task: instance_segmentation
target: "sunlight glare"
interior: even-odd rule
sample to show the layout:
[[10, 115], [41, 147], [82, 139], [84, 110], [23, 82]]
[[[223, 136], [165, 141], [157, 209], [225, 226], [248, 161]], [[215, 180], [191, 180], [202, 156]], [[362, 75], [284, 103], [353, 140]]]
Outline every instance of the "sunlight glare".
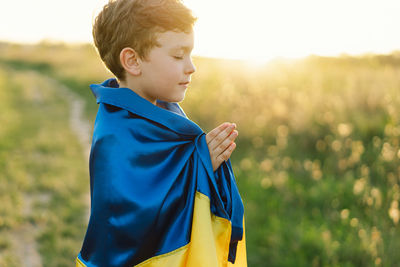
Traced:
[[[195, 27], [196, 41], [193, 55], [234, 59], [248, 59], [255, 63], [268, 61], [277, 57], [294, 58], [304, 57], [311, 54], [327, 56], [333, 56], [342, 54], [387, 53], [400, 49], [400, 35], [397, 30], [400, 23], [400, 0], [383, 0], [379, 1], [369, 0], [337, 0], [333, 1], [305, 0], [300, 1], [288, 0], [273, 1], [269, 0], [201, 0], [182, 0], [199, 17]], [[91, 32], [93, 19], [108, 0], [74, 0], [64, 1], [42, 0], [33, 1], [22, 0], [20, 1], [7, 1], [6, 8], [0, 9], [0, 41], [25, 42], [39, 42], [43, 39], [68, 42], [92, 42]]]
[[356, 54], [372, 52], [387, 53], [400, 48], [400, 36], [397, 32], [397, 26], [399, 22], [400, 3], [392, 0], [384, 0], [379, 2], [355, 0], [351, 1], [342, 0], [332, 1], [307, 0], [299, 1], [284, 0], [278, 1], [269, 1], [249, 0], [245, 2], [237, 0], [186, 0], [185, 2], [199, 18], [196, 27], [196, 45], [194, 53], [213, 57], [240, 58], [248, 59], [254, 63], [264, 62], [280, 56], [288, 58], [298, 58], [313, 54], [332, 56], [344, 53], [351, 54]]

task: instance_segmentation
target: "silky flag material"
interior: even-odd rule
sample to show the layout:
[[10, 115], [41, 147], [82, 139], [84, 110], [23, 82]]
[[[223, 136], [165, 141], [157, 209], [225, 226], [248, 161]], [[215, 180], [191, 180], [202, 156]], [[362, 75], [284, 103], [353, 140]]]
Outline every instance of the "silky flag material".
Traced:
[[99, 85], [91, 85], [91, 89], [97, 100], [99, 107], [95, 123], [90, 158], [90, 175], [91, 215], [81, 250], [76, 260], [76, 266], [82, 267], [103, 266], [111, 267], [119, 266], [165, 267], [202, 266], [206, 267], [229, 266], [247, 266], [244, 227], [244, 213], [243, 204], [235, 180], [230, 160], [224, 162], [214, 173], [204, 132], [199, 126], [189, 119], [177, 103], [159, 101], [154, 105], [128, 88], [120, 88], [115, 79], [109, 79]]

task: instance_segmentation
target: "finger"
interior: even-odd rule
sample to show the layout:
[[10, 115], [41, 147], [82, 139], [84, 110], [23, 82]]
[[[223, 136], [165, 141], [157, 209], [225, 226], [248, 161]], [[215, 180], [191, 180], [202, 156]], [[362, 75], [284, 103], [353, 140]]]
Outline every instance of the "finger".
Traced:
[[231, 125], [229, 122], [225, 122], [223, 123], [211, 131], [207, 134], [206, 135], [206, 141], [208, 145], [217, 135], [218, 135], [225, 129]]
[[226, 154], [222, 154], [218, 157], [213, 160], [213, 170], [215, 171], [224, 161], [228, 160], [233, 151], [236, 147], [236, 144], [234, 143], [232, 143], [227, 149], [225, 153]]
[[227, 161], [230, 157], [233, 151], [236, 147], [236, 143], [232, 143], [223, 153], [218, 156], [216, 160], [218, 164], [218, 167], [223, 161]]
[[[226, 128], [209, 143], [209, 146], [212, 151], [214, 151], [218, 149], [218, 147], [222, 145], [223, 147], [223, 142], [227, 141], [225, 140], [229, 140], [230, 135], [233, 133], [234, 129], [236, 126], [235, 124], [231, 124], [230, 126]], [[217, 155], [221, 153], [224, 149], [221, 151], [219, 151]], [[235, 135], [231, 136], [234, 137], [235, 137]], [[230, 142], [228, 141], [228, 145]]]
[[236, 127], [236, 125], [237, 124], [233, 123], [228, 127], [227, 127], [222, 131], [214, 138], [211, 140], [209, 144], [208, 144], [211, 150], [215, 150], [224, 140], [228, 138], [228, 137], [231, 133]]
[[215, 148], [214, 152], [217, 156], [225, 151], [234, 141], [238, 135], [238, 131], [234, 130], [230, 133], [230, 134], [219, 146]]

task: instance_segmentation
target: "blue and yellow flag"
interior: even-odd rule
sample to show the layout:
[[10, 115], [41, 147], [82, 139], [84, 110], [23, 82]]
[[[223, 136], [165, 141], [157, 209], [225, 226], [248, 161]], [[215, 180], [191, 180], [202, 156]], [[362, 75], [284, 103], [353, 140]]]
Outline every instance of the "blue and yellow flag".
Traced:
[[110, 79], [99, 85], [92, 85], [91, 89], [97, 100], [99, 107], [95, 123], [90, 158], [91, 215], [82, 248], [76, 260], [76, 266], [82, 267], [103, 266], [111, 267], [118, 266], [166, 267], [201, 266], [207, 267], [228, 266], [247, 266], [244, 230], [244, 213], [243, 204], [237, 188], [230, 160], [225, 161], [214, 173], [204, 131], [187, 117], [178, 104], [161, 101], [154, 105], [128, 88], [120, 88], [115, 79]]

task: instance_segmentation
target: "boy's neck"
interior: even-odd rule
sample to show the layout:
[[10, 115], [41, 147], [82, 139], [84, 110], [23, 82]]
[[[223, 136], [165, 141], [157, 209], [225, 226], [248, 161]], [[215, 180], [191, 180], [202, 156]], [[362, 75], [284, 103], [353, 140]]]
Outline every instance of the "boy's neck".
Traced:
[[157, 100], [150, 97], [143, 93], [143, 91], [139, 88], [141, 88], [139, 85], [135, 84], [133, 82], [125, 81], [121, 81], [123, 80], [119, 81], [119, 87], [122, 87], [127, 88], [133, 91], [143, 98], [147, 100], [154, 105], [157, 105]]

